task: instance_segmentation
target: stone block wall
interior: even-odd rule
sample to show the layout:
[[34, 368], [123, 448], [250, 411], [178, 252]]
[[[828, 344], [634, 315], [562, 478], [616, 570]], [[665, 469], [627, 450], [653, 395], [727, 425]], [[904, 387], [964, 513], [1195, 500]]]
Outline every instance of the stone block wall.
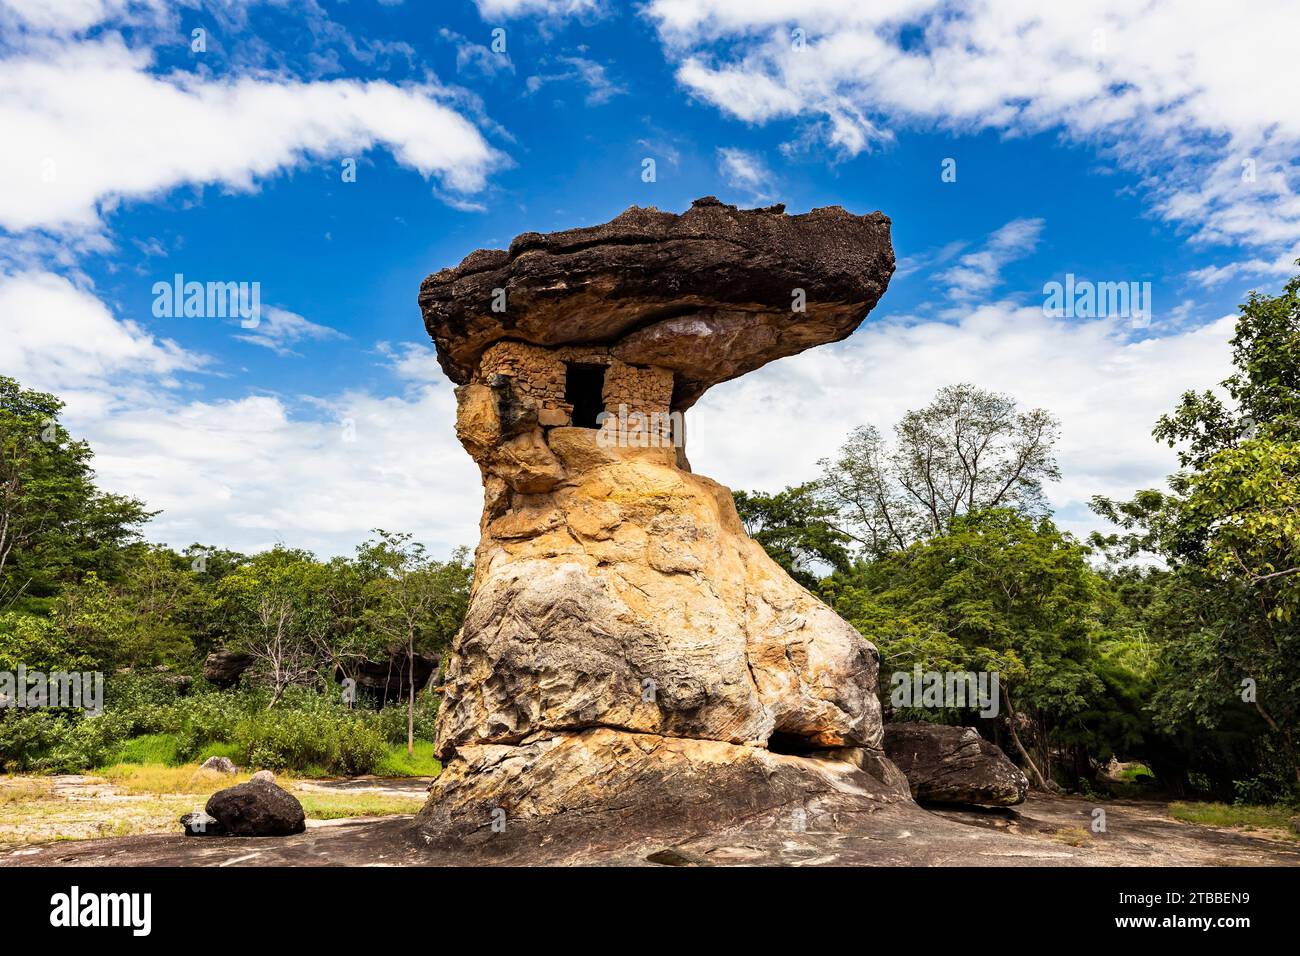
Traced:
[[612, 357], [609, 348], [601, 346], [572, 346], [550, 349], [519, 342], [506, 341], [494, 344], [481, 357], [478, 376], [481, 381], [498, 374], [511, 378], [516, 393], [538, 404], [540, 424], [546, 427], [570, 425], [573, 408], [565, 399], [567, 363], [602, 365], [607, 367], [602, 394], [605, 409], [611, 416], [605, 423], [605, 430], [619, 433], [618, 442], [644, 446], [672, 444], [674, 416], [670, 415], [674, 373], [667, 369], [629, 365]]

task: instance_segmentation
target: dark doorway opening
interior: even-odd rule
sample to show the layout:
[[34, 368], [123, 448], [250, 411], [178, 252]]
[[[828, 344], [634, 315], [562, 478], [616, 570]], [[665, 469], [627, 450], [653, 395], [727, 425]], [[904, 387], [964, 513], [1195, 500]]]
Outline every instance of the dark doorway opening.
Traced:
[[604, 411], [603, 388], [606, 367], [601, 365], [566, 363], [566, 376], [565, 401], [573, 406], [572, 423], [575, 427], [594, 428], [600, 427], [596, 417]]
[[802, 756], [813, 752], [818, 748], [807, 739], [793, 734], [781, 732], [773, 732], [768, 739], [767, 748], [770, 752], [788, 755]]

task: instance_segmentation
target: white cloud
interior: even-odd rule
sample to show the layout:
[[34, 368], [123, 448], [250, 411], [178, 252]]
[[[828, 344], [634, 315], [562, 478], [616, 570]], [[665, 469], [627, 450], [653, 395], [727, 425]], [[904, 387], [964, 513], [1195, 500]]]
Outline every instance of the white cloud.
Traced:
[[236, 335], [237, 339], [269, 349], [282, 356], [297, 355], [289, 346], [304, 340], [317, 341], [348, 338], [344, 334], [332, 328], [312, 322], [298, 314], [275, 306], [261, 308], [258, 323], [252, 330]]
[[250, 395], [219, 401], [192, 400], [178, 375], [205, 367], [205, 360], [116, 317], [96, 296], [46, 272], [0, 276], [0, 368], [26, 386], [54, 392], [69, 402], [65, 419], [73, 434], [91, 441], [99, 483], [109, 490], [142, 498], [150, 508], [164, 511], [147, 526], [147, 537], [182, 547], [194, 541], [251, 552], [282, 541], [328, 554], [347, 553], [375, 527], [410, 531], [441, 552], [477, 541], [481, 494], [478, 470], [454, 437], [455, 402], [450, 383], [437, 371], [429, 348], [412, 344], [380, 353], [404, 383], [399, 394], [383, 396], [354, 390], [327, 396]]
[[677, 74], [679, 81], [708, 101], [721, 106], [729, 113], [747, 122], [761, 122], [777, 117], [797, 115], [801, 108], [801, 101], [796, 94], [772, 79], [745, 69], [724, 67], [714, 69], [707, 66], [699, 59], [692, 57], [685, 60]]
[[584, 84], [588, 90], [585, 100], [586, 105], [591, 106], [601, 105], [616, 96], [627, 92], [626, 88], [612, 81], [609, 77], [604, 66], [587, 58], [572, 56], [560, 56], [557, 61], [568, 68], [556, 73], [531, 75], [526, 79], [526, 88], [529, 94], [534, 94], [548, 83], [574, 81]]
[[445, 376], [438, 363], [435, 350], [426, 344], [421, 343], [403, 342], [396, 346], [386, 342], [379, 342], [376, 350], [386, 360], [394, 374], [403, 380], [427, 384], [435, 384], [443, 381]]
[[490, 77], [502, 72], [515, 73], [515, 66], [506, 51], [496, 52], [486, 44], [473, 41], [458, 33], [446, 28], [441, 28], [438, 35], [455, 46], [457, 71], [460, 73], [477, 74]]
[[129, 0], [47, 0], [0, 0], [0, 17], [8, 14], [16, 18], [18, 23], [25, 28], [37, 31], [56, 33], [73, 33], [83, 31], [125, 11], [129, 4]]
[[439, 552], [476, 543], [482, 502], [478, 470], [454, 437], [455, 403], [450, 384], [445, 382], [386, 397], [355, 391], [308, 402], [311, 414], [294, 414], [290, 401], [278, 396], [248, 396], [227, 402], [167, 401], [152, 407], [138, 405], [101, 419], [74, 419], [71, 423], [92, 441], [101, 484], [137, 496], [164, 512], [150, 524], [147, 536], [180, 547], [195, 541], [252, 552], [282, 542], [328, 554], [348, 553], [376, 527], [410, 531]]
[[525, 16], [540, 16], [546, 18], [580, 17], [599, 15], [605, 11], [605, 0], [474, 0], [481, 16], [485, 21], [497, 18], [507, 19]]
[[1223, 266], [1210, 266], [1187, 273], [1187, 277], [1201, 286], [1209, 288], [1221, 285], [1240, 276], [1255, 275], [1269, 275], [1289, 277], [1295, 273], [1295, 261], [1300, 257], [1295, 249], [1270, 259], [1254, 258], [1229, 263]]
[[1141, 177], [1157, 216], [1186, 229], [1194, 241], [1258, 246], [1271, 254], [1243, 268], [1279, 272], [1300, 253], [1300, 201], [1294, 157], [1300, 153], [1300, 111], [1290, 108], [1300, 84], [1300, 60], [1292, 53], [1300, 12], [1292, 0], [1262, 0], [1246, 10], [1196, 0], [1100, 0], [1089, 4], [1042, 3], [1037, 0], [977, 0], [959, 5], [941, 0], [761, 0], [650, 0], [645, 14], [654, 21], [683, 86], [729, 115], [757, 123], [796, 117], [807, 123], [802, 139], [813, 134], [843, 153], [855, 154], [893, 136], [893, 127], [912, 126], [964, 133], [990, 129], [1018, 134], [1057, 129], [1079, 141], [1093, 144]]
[[181, 348], [172, 340], [156, 338], [134, 322], [118, 320], [97, 297], [63, 277], [42, 271], [27, 271], [0, 275], [0, 371], [30, 385], [53, 391], [66, 399], [104, 389], [111, 378], [124, 374], [168, 381], [175, 373], [203, 368], [207, 360]]
[[1173, 451], [1152, 439], [1151, 430], [1158, 415], [1172, 409], [1183, 390], [1209, 388], [1229, 374], [1232, 316], [1193, 330], [1132, 342], [1126, 319], [1071, 321], [1044, 317], [1042, 309], [1001, 302], [954, 310], [940, 319], [908, 318], [868, 323], [842, 344], [813, 349], [712, 389], [688, 415], [688, 454], [694, 469], [733, 488], [775, 490], [816, 477], [815, 460], [833, 453], [854, 426], [872, 423], [888, 434], [905, 410], [926, 405], [940, 386], [962, 382], [1009, 394], [1024, 407], [1045, 407], [1063, 420], [1057, 452], [1064, 479], [1046, 489], [1061, 526], [1081, 535], [1103, 524], [1085, 511], [1088, 499], [1096, 493], [1125, 498], [1141, 487], [1163, 487], [1165, 476], [1178, 466]]
[[186, 183], [219, 185], [233, 189], [254, 189], [258, 180], [313, 160], [336, 159], [383, 146], [401, 163], [457, 194], [482, 190], [487, 173], [503, 160], [468, 120], [440, 102], [438, 89], [346, 80], [311, 82], [265, 77], [216, 80], [191, 73], [154, 74], [149, 52], [129, 49], [116, 33], [92, 42], [38, 42], [19, 55], [0, 60], [0, 127], [6, 130], [6, 144], [0, 155], [0, 226], [10, 229], [96, 230], [103, 211], [122, 199], [151, 197]]
[[773, 174], [759, 154], [736, 148], [719, 148], [717, 152], [719, 173], [728, 185], [745, 193], [757, 202], [767, 201], [772, 198]]
[[963, 299], [988, 295], [999, 282], [1002, 269], [1010, 262], [1029, 254], [1036, 248], [1044, 220], [1037, 218], [1023, 218], [1011, 221], [992, 234], [982, 249], [962, 256], [953, 267], [936, 275], [936, 279], [949, 285], [948, 294], [950, 298]]

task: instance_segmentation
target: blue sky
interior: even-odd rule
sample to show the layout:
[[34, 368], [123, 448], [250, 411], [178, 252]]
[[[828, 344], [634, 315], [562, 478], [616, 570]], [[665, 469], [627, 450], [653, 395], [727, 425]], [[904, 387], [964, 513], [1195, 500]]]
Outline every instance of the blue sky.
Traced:
[[[884, 427], [946, 383], [972, 381], [1060, 415], [1063, 482], [1048, 490], [1063, 525], [1081, 533], [1094, 526], [1086, 498], [1158, 485], [1174, 459], [1149, 438], [1152, 421], [1187, 387], [1205, 388], [1226, 375], [1231, 314], [1249, 289], [1277, 290], [1298, 253], [1296, 59], [1284, 50], [1300, 15], [1283, 3], [1239, 18], [1176, 0], [1043, 12], [1030, 5], [893, 0], [864, 9], [859, 0], [654, 0], [640, 5], [582, 0], [306, 3], [0, 0], [0, 126], [9, 133], [0, 172], [0, 371], [67, 398], [69, 423], [94, 443], [102, 482], [163, 509], [150, 534], [178, 546], [194, 541], [253, 550], [279, 541], [345, 553], [374, 526], [413, 530], [440, 551], [476, 540], [479, 476], [452, 436], [453, 401], [424, 334], [415, 300], [421, 278], [479, 248], [503, 247], [515, 234], [603, 222], [632, 204], [679, 211], [704, 194], [744, 206], [784, 202], [792, 213], [830, 204], [891, 215], [900, 269], [881, 303], [855, 337], [716, 388], [692, 413], [690, 456], [696, 469], [735, 487], [771, 489], [808, 478], [855, 424]], [[154, 317], [152, 287], [177, 273], [198, 281], [260, 281], [265, 320], [251, 332], [223, 319]], [[1044, 317], [1043, 284], [1069, 274], [1097, 282], [1151, 282], [1152, 320]], [[355, 183], [342, 180], [346, 159], [356, 160]], [[955, 160], [956, 181], [942, 179], [944, 160]]]

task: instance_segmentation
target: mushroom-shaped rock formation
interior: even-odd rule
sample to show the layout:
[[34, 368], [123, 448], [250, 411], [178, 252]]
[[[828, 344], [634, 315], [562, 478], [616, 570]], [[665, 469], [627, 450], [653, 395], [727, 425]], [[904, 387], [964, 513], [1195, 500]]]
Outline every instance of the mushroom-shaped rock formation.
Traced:
[[632, 365], [649, 365], [674, 372], [672, 408], [685, 411], [710, 386], [749, 372], [775, 359], [848, 337], [884, 292], [894, 268], [888, 218], [879, 212], [858, 217], [835, 205], [792, 216], [780, 205], [743, 211], [706, 196], [681, 215], [633, 206], [607, 224], [546, 234], [523, 233], [505, 250], [479, 250], [458, 265], [426, 278], [418, 298], [443, 369], [457, 385], [472, 381], [486, 350], [497, 341], [517, 341], [551, 348], [570, 345], [610, 345], [615, 358]]
[[853, 332], [883, 293], [895, 266], [885, 215], [854, 216], [836, 206], [790, 217], [779, 207], [745, 211], [704, 198], [681, 216], [634, 207], [603, 226], [517, 237], [508, 252], [480, 251], [424, 281], [419, 300], [443, 368], [458, 385], [457, 434], [483, 473], [485, 501], [470, 608], [448, 661], [435, 747], [446, 766], [416, 824], [425, 842], [452, 849], [473, 833], [525, 838], [564, 815], [566, 835], [582, 819], [628, 828], [628, 839], [670, 826], [792, 812], [812, 792], [827, 815], [910, 802], [906, 781], [882, 754], [876, 651], [860, 634], [794, 581], [744, 531], [727, 488], [689, 471], [683, 451], [685, 410], [711, 385]]

